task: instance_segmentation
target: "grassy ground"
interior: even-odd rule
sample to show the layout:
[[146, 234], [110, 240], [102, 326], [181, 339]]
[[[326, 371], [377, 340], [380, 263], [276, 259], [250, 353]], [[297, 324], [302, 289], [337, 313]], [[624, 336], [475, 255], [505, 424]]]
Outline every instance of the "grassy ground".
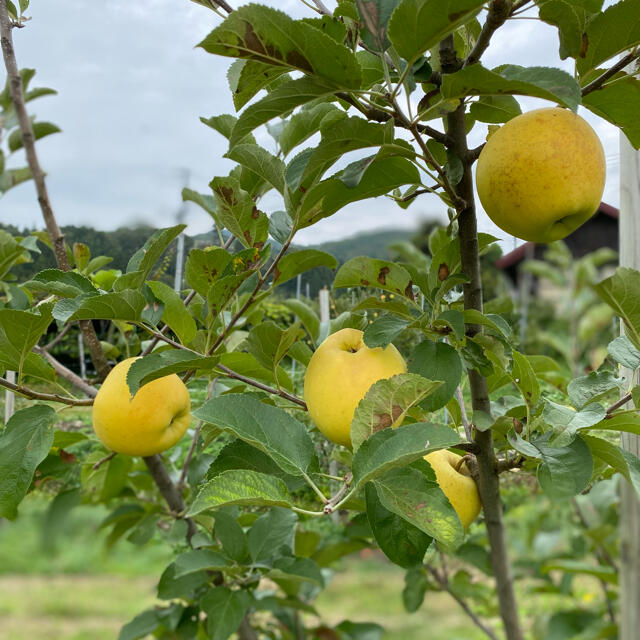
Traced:
[[[154, 603], [156, 578], [103, 575], [12, 575], [0, 576], [0, 640], [115, 640], [121, 626], [139, 612]], [[346, 618], [356, 621], [375, 621], [387, 628], [384, 640], [405, 640], [424, 638], [428, 628], [430, 640], [457, 638], [476, 640], [487, 638], [472, 628], [455, 603], [445, 594], [430, 594], [422, 608], [415, 614], [407, 614], [403, 609], [400, 597], [403, 581], [401, 572], [350, 563], [348, 572], [337, 575], [317, 603], [317, 608], [327, 622], [338, 622]]]

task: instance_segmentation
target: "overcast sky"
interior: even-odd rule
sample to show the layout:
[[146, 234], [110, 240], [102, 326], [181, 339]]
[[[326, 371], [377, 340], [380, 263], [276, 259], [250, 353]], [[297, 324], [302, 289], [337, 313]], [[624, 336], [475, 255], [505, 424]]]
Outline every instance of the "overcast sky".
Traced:
[[[31, 102], [28, 109], [40, 119], [56, 123], [64, 131], [38, 142], [40, 161], [48, 175], [48, 187], [59, 224], [87, 225], [106, 230], [141, 222], [165, 227], [175, 223], [185, 171], [190, 171], [190, 187], [205, 193], [213, 176], [226, 175], [233, 165], [222, 157], [227, 150], [226, 140], [199, 122], [199, 117], [234, 112], [225, 75], [231, 59], [209, 55], [195, 46], [221, 19], [213, 12], [186, 0], [57, 0], [32, 0], [26, 27], [12, 32], [19, 66], [36, 68], [37, 74], [31, 85], [56, 88], [58, 95]], [[383, 197], [354, 204], [298, 235], [298, 242], [310, 244], [348, 236], [363, 230], [393, 227], [415, 227], [422, 218], [444, 217], [444, 208], [438, 198], [423, 196], [405, 211]], [[489, 68], [505, 62], [527, 65], [558, 66], [572, 72], [571, 61], [559, 61], [556, 30], [533, 20], [514, 20], [496, 34], [482, 62]], [[0, 221], [25, 226], [42, 226], [33, 183], [24, 183], [0, 200]], [[612, 125], [581, 110], [596, 130], [605, 148], [608, 172], [604, 200], [617, 207], [619, 202], [618, 132]], [[211, 219], [194, 205], [186, 206], [188, 234], [209, 230]], [[262, 0], [299, 18], [312, 13], [298, 0]], [[504, 237], [481, 211], [479, 229]], [[524, 110], [550, 103], [524, 98], [519, 100]], [[262, 203], [267, 213], [280, 205], [273, 196]], [[258, 141], [272, 150], [274, 145], [267, 133], [259, 133]], [[16, 154], [11, 166], [24, 165], [24, 158]], [[482, 142], [482, 129], [472, 139], [473, 145]], [[511, 249], [513, 240], [507, 240], [505, 248]], [[231, 0], [232, 7], [245, 3]]]

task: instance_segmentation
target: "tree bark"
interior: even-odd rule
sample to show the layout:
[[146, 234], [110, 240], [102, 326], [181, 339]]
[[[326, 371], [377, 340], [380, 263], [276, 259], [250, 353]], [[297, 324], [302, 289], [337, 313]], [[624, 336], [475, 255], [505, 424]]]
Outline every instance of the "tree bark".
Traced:
[[[500, 612], [507, 640], [523, 640], [507, 551], [505, 532], [502, 516], [502, 507], [496, 461], [491, 430], [476, 431], [474, 439], [478, 449], [476, 455], [478, 467], [478, 487], [482, 503], [490, 546], [491, 559], [495, 576]], [[482, 289], [472, 171], [472, 162], [469, 158], [465, 127], [465, 106], [461, 104], [458, 109], [447, 116], [447, 133], [452, 139], [451, 150], [461, 159], [464, 169], [462, 177], [455, 190], [465, 203], [464, 207], [458, 209], [459, 236], [462, 272], [470, 279], [463, 286], [465, 309], [474, 309], [482, 312]], [[490, 401], [486, 379], [471, 368], [468, 372], [473, 410], [490, 414]], [[461, 61], [456, 60], [453, 40], [450, 35], [440, 46], [443, 73], [451, 73], [458, 69]], [[465, 327], [467, 336], [472, 337], [482, 329], [477, 325], [470, 324]]]
[[[21, 79], [12, 42], [11, 25], [5, 1], [0, 3], [0, 39], [5, 65], [7, 71], [11, 98], [15, 109], [29, 168], [36, 187], [37, 197], [51, 242], [58, 267], [65, 272], [70, 270], [64, 237], [59, 228], [49, 198], [44, 173], [40, 165], [35, 146], [35, 138], [31, 121], [26, 109]], [[91, 321], [85, 319], [79, 323], [93, 363], [100, 379], [104, 380], [110, 369]]]

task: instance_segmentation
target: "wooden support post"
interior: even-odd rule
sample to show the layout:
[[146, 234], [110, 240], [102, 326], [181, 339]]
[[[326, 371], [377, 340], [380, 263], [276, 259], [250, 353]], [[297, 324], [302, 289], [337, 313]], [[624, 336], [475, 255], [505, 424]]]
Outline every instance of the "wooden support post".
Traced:
[[[634, 489], [626, 480], [622, 479], [620, 521], [620, 549], [621, 553], [620, 586], [620, 603], [621, 609], [619, 640], [637, 640], [640, 627], [640, 501]], [[620, 265], [640, 270], [640, 152], [634, 150], [622, 132], [620, 138], [620, 182], [621, 190], [619, 227], [620, 249]], [[621, 433], [621, 447], [640, 457], [640, 436], [628, 433]], [[623, 373], [631, 385], [633, 372], [623, 369]]]

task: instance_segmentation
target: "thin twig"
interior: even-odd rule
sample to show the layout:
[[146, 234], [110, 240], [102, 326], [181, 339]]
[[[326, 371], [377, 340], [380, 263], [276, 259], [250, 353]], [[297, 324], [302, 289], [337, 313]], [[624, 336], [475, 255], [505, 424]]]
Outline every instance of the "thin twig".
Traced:
[[191, 444], [183, 465], [179, 479], [176, 485], [178, 491], [182, 491], [184, 487], [186, 479], [188, 468], [195, 451], [200, 431], [204, 423], [201, 419], [196, 427], [194, 433]]
[[[160, 337], [156, 335], [152, 339], [149, 344], [142, 353], [140, 357], [144, 357], [150, 354], [161, 339]], [[187, 307], [196, 295], [196, 291], [192, 290], [185, 298], [184, 303], [185, 308]], [[170, 328], [168, 324], [165, 324], [160, 330], [159, 334], [164, 335]], [[233, 236], [230, 237], [233, 239]]]
[[623, 396], [617, 401], [610, 406], [606, 411], [606, 415], [611, 415], [614, 411], [623, 406], [632, 400], [632, 393], [628, 393]]
[[479, 36], [473, 48], [464, 62], [462, 66], [467, 66], [478, 62], [485, 51], [488, 47], [491, 39], [496, 30], [501, 27], [510, 15], [513, 9], [512, 3], [508, 0], [493, 0], [489, 5], [487, 16]]
[[[39, 204], [52, 245], [58, 268], [64, 271], [69, 271], [70, 267], [67, 257], [64, 237], [59, 228], [51, 205], [45, 179], [45, 174], [40, 165], [35, 146], [35, 137], [31, 120], [27, 112], [22, 83], [13, 46], [11, 27], [6, 2], [2, 1], [0, 5], [0, 38], [10, 91], [11, 98], [16, 114], [28, 164], [36, 189]], [[101, 380], [105, 378], [110, 369], [94, 328], [90, 320], [82, 320], [80, 326], [93, 363]]]
[[41, 348], [45, 351], [49, 351], [63, 339], [67, 334], [73, 325], [71, 324], [66, 324], [63, 328], [51, 341]]
[[274, 395], [277, 395], [291, 402], [300, 406], [305, 410], [307, 410], [307, 406], [304, 400], [282, 389], [278, 389], [262, 383], [258, 381], [237, 373], [224, 365], [218, 364], [217, 367], [227, 377], [238, 380], [244, 383]]
[[464, 399], [461, 387], [458, 385], [455, 391], [455, 396], [460, 408], [461, 414], [461, 418], [467, 440], [471, 443], [473, 440], [473, 434], [472, 429], [467, 416], [466, 409], [464, 403]]
[[99, 460], [93, 465], [92, 469], [94, 470], [98, 470], [102, 464], [103, 464], [114, 458], [117, 454], [117, 452], [113, 451], [107, 455]]
[[590, 83], [583, 87], [581, 92], [583, 97], [588, 94], [596, 90], [601, 88], [604, 83], [614, 75], [639, 58], [639, 55], [636, 48], [633, 51], [629, 53], [614, 64], [597, 78]]
[[62, 403], [71, 406], [90, 406], [94, 403], [92, 398], [78, 398], [68, 397], [57, 394], [42, 393], [23, 386], [15, 384], [3, 378], [0, 378], [0, 386], [25, 397], [32, 399]]
[[446, 591], [458, 604], [476, 626], [492, 640], [498, 640], [497, 637], [491, 629], [486, 626], [463, 599], [454, 592], [447, 579], [440, 575], [434, 568], [427, 565], [426, 568], [429, 573], [435, 580], [442, 590]]
[[88, 383], [75, 373], [66, 367], [48, 352], [37, 346], [32, 350], [45, 358], [54, 369], [59, 376], [67, 380], [75, 387], [90, 397], [94, 398], [97, 394], [97, 389]]

